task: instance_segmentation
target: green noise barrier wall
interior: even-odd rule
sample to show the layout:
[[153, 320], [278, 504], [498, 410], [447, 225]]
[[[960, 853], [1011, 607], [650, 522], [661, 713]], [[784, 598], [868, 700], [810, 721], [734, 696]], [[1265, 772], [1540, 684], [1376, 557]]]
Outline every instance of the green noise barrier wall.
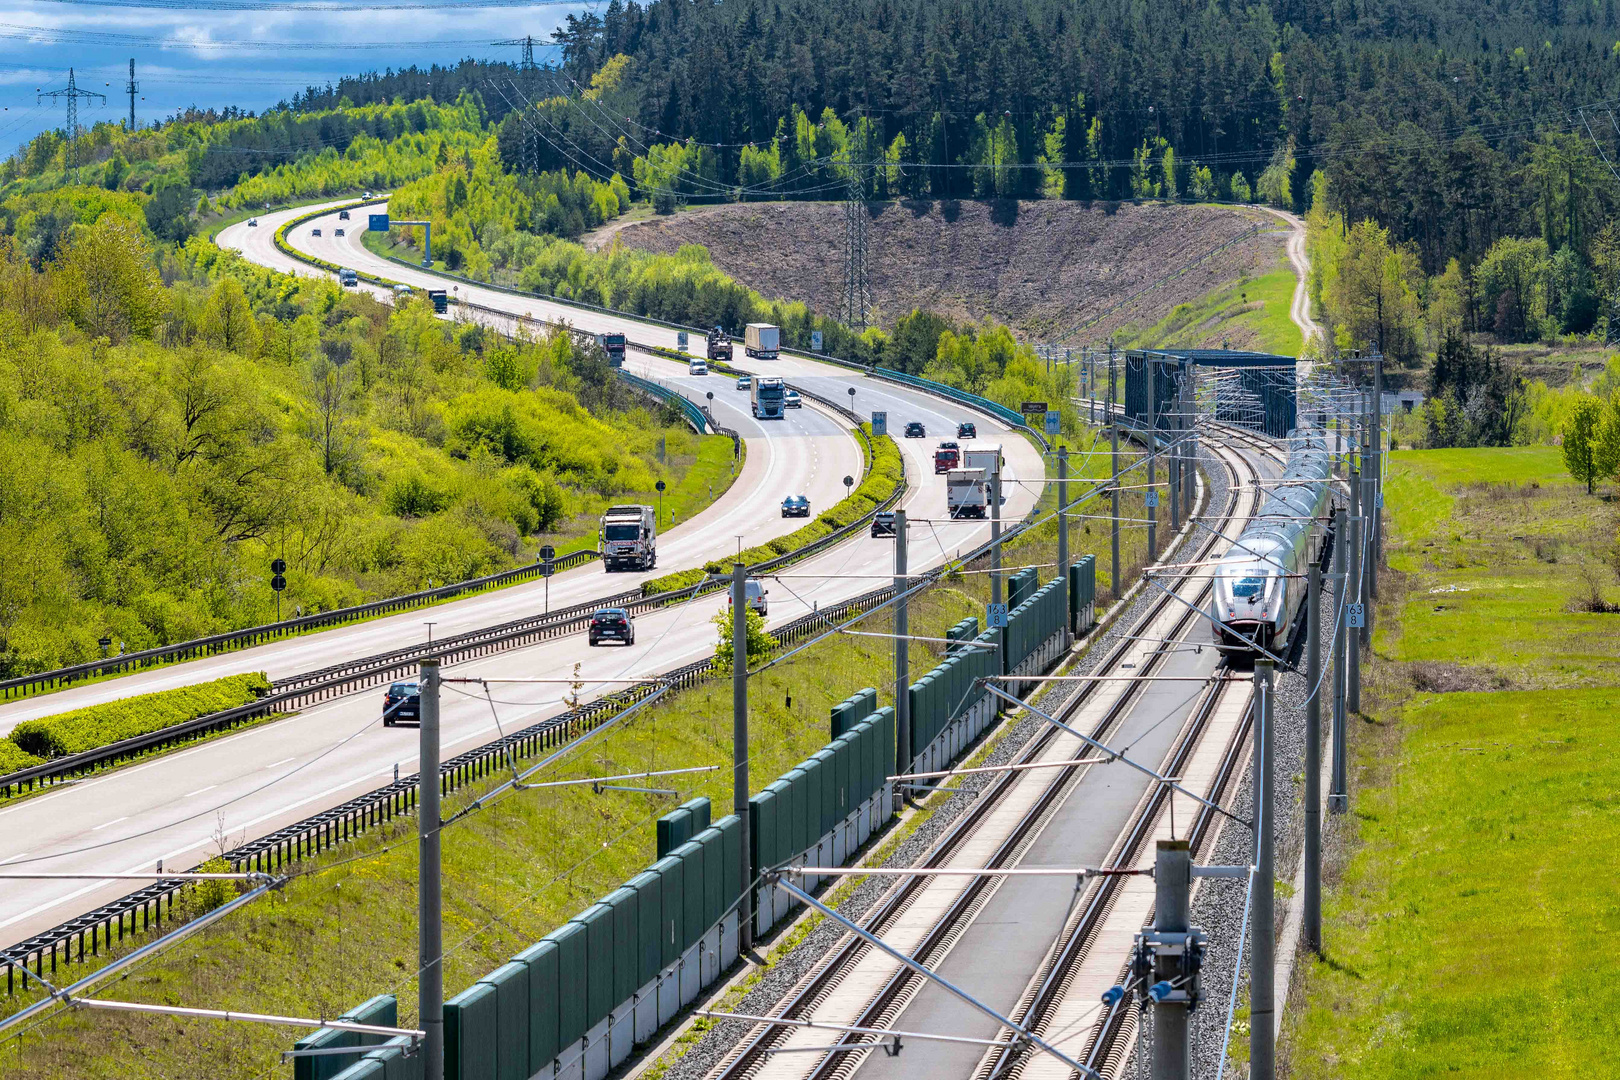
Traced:
[[[830, 710], [831, 741], [749, 799], [749, 872], [745, 881], [742, 820], [734, 814], [712, 822], [710, 799], [695, 798], [656, 820], [656, 861], [445, 1004], [445, 1076], [451, 1080], [602, 1080], [718, 979], [738, 957], [740, 899], [752, 889], [756, 936], [764, 936], [798, 906], [786, 891], [762, 880], [763, 872], [786, 866], [843, 866], [892, 817], [897, 715], [892, 707], [877, 708], [877, 690], [866, 687]], [[1065, 621], [1075, 611], [1089, 611], [1094, 597], [1094, 565], [1089, 556], [1067, 577], [1040, 586], [1031, 570], [1009, 578], [1009, 596], [1017, 598], [1006, 628], [980, 631], [978, 619], [966, 619], [947, 631], [947, 658], [909, 687], [913, 771], [943, 770], [995, 720], [998, 701], [975, 680], [1004, 673], [1029, 674], [1055, 661], [1063, 649]], [[421, 1054], [406, 1055], [407, 1042], [328, 1031], [308, 1036], [298, 1047], [369, 1046], [362, 1057], [295, 1058], [295, 1080], [421, 1080]], [[347, 1018], [394, 1027], [398, 1010], [392, 997], [378, 997], [348, 1014]], [[809, 871], [795, 883], [812, 890], [825, 880]]]
[[1096, 557], [1089, 554], [1069, 566], [1069, 612], [1071, 632], [1078, 635], [1090, 629], [1096, 622]]

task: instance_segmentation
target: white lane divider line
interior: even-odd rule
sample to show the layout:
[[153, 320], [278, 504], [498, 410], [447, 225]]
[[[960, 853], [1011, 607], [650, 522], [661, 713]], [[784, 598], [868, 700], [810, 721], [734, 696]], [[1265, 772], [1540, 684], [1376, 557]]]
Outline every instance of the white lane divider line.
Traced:
[[188, 793], [182, 796], [182, 798], [189, 798], [213, 790], [220, 785], [212, 784]]
[[0, 861], [0, 865], [2, 865], [20, 860], [27, 857], [32, 853], [29, 852], [24, 852], [12, 856]]
[[296, 757], [287, 757], [271, 764], [264, 766], [264, 770], [273, 769], [293, 761]]
[[128, 815], [107, 821], [100, 825], [93, 827], [91, 831], [99, 831], [106, 828], [128, 819]]

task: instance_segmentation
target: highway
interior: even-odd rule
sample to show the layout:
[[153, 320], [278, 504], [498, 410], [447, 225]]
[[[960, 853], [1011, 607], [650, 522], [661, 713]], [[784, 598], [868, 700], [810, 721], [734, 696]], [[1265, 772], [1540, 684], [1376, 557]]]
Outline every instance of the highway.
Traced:
[[[760, 422], [751, 418], [747, 395], [722, 376], [690, 377], [681, 365], [632, 352], [625, 362], [630, 371], [675, 386], [697, 401], [712, 389], [715, 420], [743, 435], [748, 451], [744, 470], [731, 489], [699, 515], [660, 532], [656, 570], [607, 574], [598, 562], [553, 575], [549, 586], [550, 606], [560, 608], [632, 589], [644, 580], [735, 553], [739, 535], [746, 547], [761, 544], [801, 527], [805, 522], [781, 517], [779, 503], [786, 494], [807, 494], [815, 514], [833, 505], [845, 495], [844, 476], [862, 476], [862, 448], [843, 420], [811, 404], [788, 412], [783, 422]], [[243, 672], [263, 671], [276, 680], [350, 659], [374, 655], [427, 639], [425, 620], [432, 620], [434, 637], [443, 637], [502, 623], [537, 612], [545, 604], [546, 583], [536, 580], [438, 605], [238, 651], [158, 668], [34, 697], [0, 703], [0, 735], [21, 721], [132, 695], [158, 691]], [[254, 240], [274, 233], [268, 215], [256, 230], [240, 224], [222, 232], [222, 243], [239, 231], [252, 232]]]
[[[381, 727], [381, 690], [341, 698], [294, 716], [0, 808], [0, 862], [58, 872], [118, 872], [190, 865], [218, 852], [324, 809], [416, 769], [416, 729]], [[932, 448], [962, 419], [973, 418], [982, 439], [1002, 442], [1007, 462], [1006, 520], [1014, 522], [1030, 510], [1039, 494], [1042, 460], [1032, 443], [990, 419], [929, 396], [811, 360], [742, 361], [741, 365], [782, 374], [810, 390], [846, 401], [853, 385], [858, 411], [887, 410], [893, 431], [913, 420], [926, 424], [928, 439], [899, 439], [911, 484], [903, 504], [911, 517], [911, 568], [925, 570], [988, 538], [989, 523], [945, 521], [944, 484], [932, 471]], [[737, 533], [748, 543], [763, 537], [789, 485], [773, 487], [772, 470], [804, 470], [802, 486], [818, 511], [842, 493], [842, 473], [859, 474], [858, 458], [849, 465], [852, 440], [831, 419], [807, 408], [774, 431], [751, 442], [749, 468], [725, 499], [693, 525], [688, 547], [660, 544], [660, 573], [735, 550]], [[578, 674], [586, 700], [613, 685], [609, 680], [653, 674], [706, 656], [714, 645], [712, 618], [727, 602], [713, 595], [637, 619], [635, 647], [589, 648], [583, 633], [449, 667], [446, 676], [500, 679]], [[772, 625], [876, 587], [893, 571], [893, 540], [861, 536], [805, 561], [767, 583]], [[291, 668], [306, 669], [336, 661], [335, 644], [344, 640], [366, 655], [421, 639], [423, 611], [155, 672], [149, 678], [182, 682], [240, 670], [264, 670], [270, 657], [304, 657]], [[497, 722], [507, 732], [563, 711], [564, 686], [510, 685], [495, 687], [496, 715], [482, 696], [447, 692], [442, 710], [445, 758], [497, 737]], [[127, 883], [45, 882], [0, 896], [0, 943], [14, 942], [130, 891]], [[513, 588], [433, 609], [437, 635], [533, 612], [540, 585]], [[605, 575], [597, 567], [552, 579], [554, 605], [625, 588], [637, 575]], [[285, 268], [287, 260], [269, 244], [278, 216], [267, 214], [244, 240], [245, 224], [221, 235], [222, 244], [241, 243], [250, 258]], [[465, 288], [482, 304], [540, 318], [581, 314], [565, 306]], [[674, 332], [592, 314], [590, 328], [629, 330], [637, 342], [674, 344]], [[745, 397], [725, 379], [713, 376], [688, 382], [712, 387], [722, 410]], [[376, 272], [425, 286], [438, 280], [385, 262]], [[440, 620], [462, 604], [474, 613], [448, 626]], [[748, 418], [716, 412], [722, 422], [750, 431]], [[82, 689], [92, 700], [101, 686], [136, 685], [131, 678]], [[40, 699], [65, 708], [75, 691]], [[669, 364], [659, 377], [686, 378]], [[316, 224], [331, 229], [335, 214]]]

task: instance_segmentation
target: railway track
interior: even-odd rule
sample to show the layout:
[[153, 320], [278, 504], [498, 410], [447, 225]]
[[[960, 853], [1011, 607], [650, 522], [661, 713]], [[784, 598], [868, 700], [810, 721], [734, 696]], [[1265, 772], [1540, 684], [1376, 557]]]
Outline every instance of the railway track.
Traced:
[[[1091, 752], [1083, 742], [1049, 725], [1018, 754], [1018, 763], [1053, 763], [1053, 768], [1001, 773], [917, 864], [923, 868], [1011, 869], [1027, 855], [1094, 765], [1079, 761]], [[920, 1026], [898, 1019], [926, 988], [925, 979], [850, 933], [798, 983], [771, 1013], [772, 1017], [872, 1029]], [[924, 876], [901, 878], [861, 919], [863, 926], [917, 961], [937, 970], [1008, 878]], [[791, 1077], [844, 1080], [874, 1058], [880, 1036], [847, 1032], [832, 1043], [814, 1029], [769, 1022], [754, 1024], [709, 1075], [715, 1080]], [[1116, 975], [1126, 953], [1100, 944], [1125, 883], [1138, 879], [1105, 878], [1085, 892], [1019, 1003], [1019, 1012], [1049, 1029], [1048, 1017], [1061, 1021], [1077, 960], [1111, 953]], [[1188, 573], [1154, 602], [1097, 666], [1096, 675], [1150, 675], [1160, 673], [1186, 646], [1208, 592], [1208, 581]], [[1163, 766], [1166, 776], [1202, 767], [1197, 748], [1218, 741], [1225, 764], [1208, 767], [1230, 785], [1247, 710], [1248, 685], [1234, 689], [1224, 662], [1218, 662], [1179, 729]], [[1083, 682], [1058, 713], [1057, 719], [1102, 741], [1119, 735], [1153, 684], [1135, 680]], [[1110, 851], [1113, 866], [1126, 867], [1158, 825], [1167, 787], [1152, 782]], [[1232, 481], [1223, 520], [1252, 515], [1260, 500], [1257, 469], [1238, 450], [1217, 450]], [[1071, 1068], [1003, 1032], [1002, 1043], [960, 1074], [993, 1075], [1041, 1061], [1068, 1076]], [[1224, 549], [1227, 541], [1212, 532], [1184, 562], [1197, 563]], [[1085, 1050], [1067, 1038], [1065, 1054], [1081, 1058]], [[888, 1071], [916, 1076], [919, 1061]], [[1189, 810], [1182, 819], [1184, 829], [1198, 817]], [[909, 1057], [918, 1055], [916, 1042], [906, 1044]], [[1212, 821], [1193, 824], [1209, 834]]]

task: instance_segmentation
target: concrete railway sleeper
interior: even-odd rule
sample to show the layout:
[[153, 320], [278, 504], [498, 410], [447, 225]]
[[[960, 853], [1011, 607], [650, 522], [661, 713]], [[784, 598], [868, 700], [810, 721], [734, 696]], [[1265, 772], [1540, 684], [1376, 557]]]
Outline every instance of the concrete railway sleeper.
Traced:
[[[1016, 858], [1077, 780], [1083, 766], [1062, 769], [1056, 778], [1031, 779], [1028, 773], [1004, 773], [946, 833], [919, 865], [939, 869], [973, 845], [994, 847], [974, 865], [1006, 866]], [[877, 1045], [870, 1036], [851, 1034], [838, 1041], [838, 1047], [864, 1046], [866, 1051], [825, 1053], [813, 1061], [786, 1058], [779, 1050], [795, 1040], [781, 1025], [756, 1025], [711, 1076], [725, 1079], [770, 1075], [848, 1077]], [[1166, 596], [1151, 604], [1138, 624], [1143, 631], [1168, 623], [1159, 634], [1133, 633], [1117, 644], [1097, 669], [1101, 673], [1123, 670], [1127, 657], [1136, 657], [1134, 675], [1155, 671], [1199, 616]], [[804, 1019], [838, 992], [848, 993], [851, 974], [867, 955], [880, 955], [852, 934], [790, 993], [774, 1015]], [[998, 878], [976, 878], [943, 904], [944, 912], [922, 931], [908, 953], [921, 963], [946, 950], [977, 913]], [[1087, 682], [1062, 710], [1065, 723], [1096, 703], [1104, 706], [1091, 728], [1094, 739], [1106, 736], [1142, 696], [1146, 680], [1119, 683]], [[893, 965], [875, 993], [865, 995], [858, 1013], [837, 1017], [835, 1022], [874, 1028], [890, 1025], [921, 979], [908, 970]], [[920, 876], [905, 879], [885, 896], [862, 921], [867, 928], [878, 934], [892, 929], [939, 879]], [[1055, 728], [1047, 728], [1018, 757], [1020, 764], [1063, 748]], [[1027, 804], [1010, 829], [989, 825], [993, 817], [1004, 816], [1007, 799], [1022, 785]], [[1187, 577], [1178, 586], [1202, 600], [1208, 585]], [[1235, 481], [1243, 465], [1237, 454], [1227, 452], [1225, 465]], [[1213, 535], [1202, 543], [1196, 562], [1221, 541]], [[1234, 488], [1225, 515], [1235, 514], [1242, 495]], [[931, 912], [942, 905], [936, 899], [924, 906]], [[1149, 636], [1158, 640], [1149, 647], [1138, 643]], [[1219, 696], [1213, 689], [1204, 694], [1209, 703]], [[1044, 783], [1032, 798], [1028, 791]]]

